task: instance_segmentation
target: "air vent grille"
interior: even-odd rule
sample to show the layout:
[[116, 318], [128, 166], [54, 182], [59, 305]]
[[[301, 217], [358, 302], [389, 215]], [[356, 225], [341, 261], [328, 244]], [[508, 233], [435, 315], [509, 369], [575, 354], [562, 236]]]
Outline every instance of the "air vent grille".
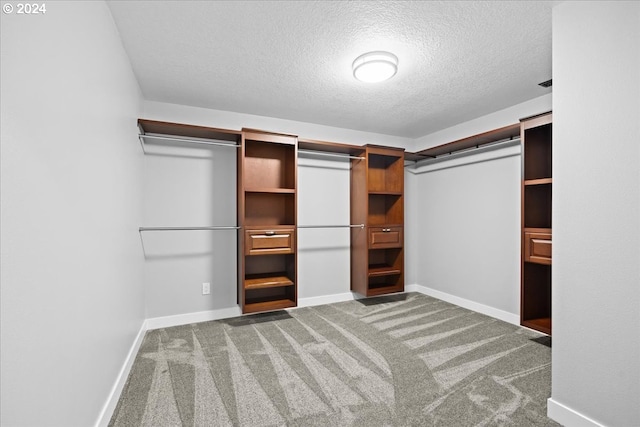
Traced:
[[550, 79], [541, 83], [539, 83], [539, 86], [547, 88], [552, 86], [552, 79]]

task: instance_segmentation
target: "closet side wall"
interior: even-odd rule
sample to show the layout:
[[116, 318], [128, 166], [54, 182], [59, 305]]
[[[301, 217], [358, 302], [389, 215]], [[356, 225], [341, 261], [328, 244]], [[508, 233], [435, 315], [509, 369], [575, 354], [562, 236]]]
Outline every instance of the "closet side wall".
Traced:
[[[416, 231], [407, 233], [408, 245], [412, 254], [408, 270], [415, 280], [413, 284], [422, 286], [424, 291], [438, 297], [494, 315], [517, 324], [519, 320], [520, 266], [520, 149], [517, 145], [408, 170], [408, 188], [414, 209], [407, 223]], [[515, 123], [522, 117], [551, 110], [551, 96], [541, 97], [419, 139], [417, 149], [445, 143]]]
[[520, 163], [519, 146], [500, 150], [507, 157], [480, 161], [460, 166], [428, 171], [422, 170], [412, 177], [419, 194], [417, 204], [418, 232], [417, 249], [418, 255], [417, 276], [418, 284], [433, 290], [464, 299], [515, 315], [519, 313], [520, 209]]
[[640, 302], [640, 2], [563, 2], [553, 8], [554, 117], [553, 134], [553, 258], [552, 285], [553, 348], [552, 357], [552, 398], [549, 402], [549, 415], [564, 425], [591, 425], [587, 419], [609, 426], [635, 426], [640, 425]]
[[142, 250], [137, 229], [141, 219], [142, 154], [136, 136], [136, 121], [141, 109], [141, 94], [107, 5], [103, 2], [47, 2], [45, 15], [2, 14], [1, 19], [1, 184], [2, 263], [1, 272], [1, 426], [94, 426], [145, 318], [142, 267]]

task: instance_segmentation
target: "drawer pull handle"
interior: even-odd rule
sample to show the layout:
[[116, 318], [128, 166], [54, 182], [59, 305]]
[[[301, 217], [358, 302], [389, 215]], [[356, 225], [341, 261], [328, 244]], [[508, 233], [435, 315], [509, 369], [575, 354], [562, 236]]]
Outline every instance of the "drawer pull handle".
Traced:
[[265, 234], [267, 236], [272, 236], [276, 234], [276, 232], [274, 231], [265, 231], [264, 235]]

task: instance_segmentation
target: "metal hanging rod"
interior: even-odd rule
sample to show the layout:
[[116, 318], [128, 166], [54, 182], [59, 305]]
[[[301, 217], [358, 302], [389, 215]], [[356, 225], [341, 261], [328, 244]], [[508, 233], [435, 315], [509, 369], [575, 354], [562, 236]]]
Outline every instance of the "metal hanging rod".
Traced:
[[213, 140], [201, 138], [192, 138], [178, 137], [166, 135], [158, 134], [148, 133], [146, 134], [138, 134], [141, 141], [146, 138], [153, 139], [157, 139], [174, 141], [185, 142], [194, 144], [232, 147], [236, 148], [241, 146], [238, 144], [220, 142], [216, 140]]
[[149, 231], [186, 231], [209, 230], [236, 230], [242, 228], [238, 226], [205, 226], [203, 227], [140, 227], [138, 232]]
[[360, 228], [362, 229], [366, 226], [363, 224], [352, 224], [348, 225], [309, 225], [297, 226], [297, 228]]
[[341, 158], [345, 158], [359, 160], [364, 160], [365, 158], [366, 157], [359, 156], [355, 156], [344, 154], [337, 154], [324, 152], [320, 151], [304, 150], [298, 150], [298, 153], [315, 155]]

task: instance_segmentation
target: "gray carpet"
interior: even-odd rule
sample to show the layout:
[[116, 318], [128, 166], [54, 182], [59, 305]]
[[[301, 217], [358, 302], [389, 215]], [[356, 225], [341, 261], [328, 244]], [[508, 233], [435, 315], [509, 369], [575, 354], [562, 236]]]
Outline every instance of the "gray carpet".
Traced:
[[546, 400], [550, 394], [550, 348], [533, 340], [541, 335], [421, 294], [410, 294], [367, 299], [155, 330], [147, 332], [110, 424], [114, 426], [483, 426], [491, 425], [536, 426], [558, 425], [546, 417]]

